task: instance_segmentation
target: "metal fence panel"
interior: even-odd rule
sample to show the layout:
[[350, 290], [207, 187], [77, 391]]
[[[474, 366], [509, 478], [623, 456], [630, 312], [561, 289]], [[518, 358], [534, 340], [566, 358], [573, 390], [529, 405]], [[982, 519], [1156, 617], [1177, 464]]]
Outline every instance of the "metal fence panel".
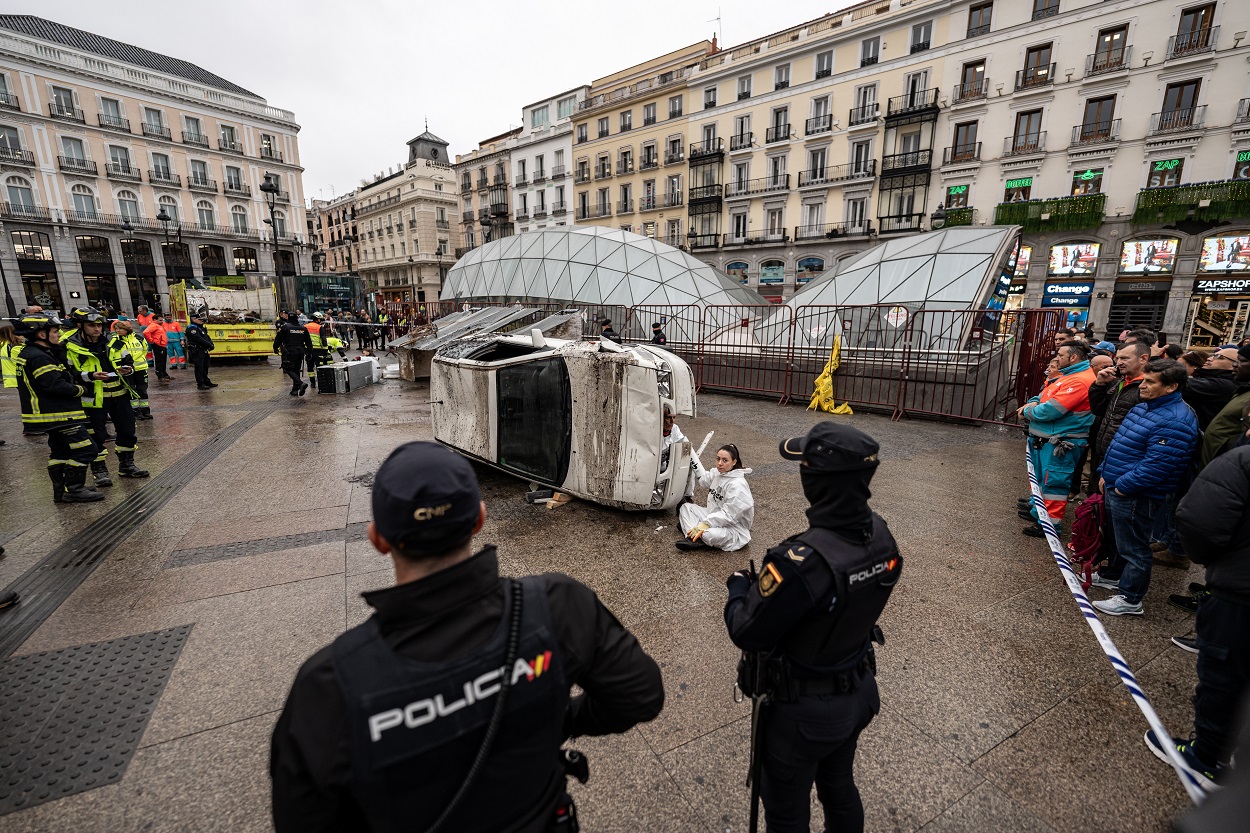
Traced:
[[793, 329], [793, 310], [785, 305], [744, 306], [740, 305], [708, 305], [703, 310], [703, 339], [696, 379], [700, 390], [718, 390], [776, 396], [781, 403], [790, 399], [789, 379], [791, 351], [789, 340], [764, 342], [760, 335], [766, 321], [769, 331], [788, 333]]
[[790, 387], [791, 395], [796, 399], [807, 400], [812, 396], [816, 381], [828, 362], [835, 337], [841, 338], [840, 363], [833, 375], [833, 392], [837, 402], [848, 402], [855, 407], [896, 413], [902, 382], [902, 346], [895, 330], [902, 331], [905, 321], [897, 321], [899, 307], [892, 305], [836, 306], [807, 305], [795, 309], [794, 342]]

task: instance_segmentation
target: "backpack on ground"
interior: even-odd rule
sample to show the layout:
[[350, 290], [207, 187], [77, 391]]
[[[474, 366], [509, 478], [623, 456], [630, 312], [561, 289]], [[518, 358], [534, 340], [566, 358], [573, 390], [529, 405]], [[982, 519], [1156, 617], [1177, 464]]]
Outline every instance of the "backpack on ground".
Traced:
[[1076, 507], [1071, 538], [1068, 544], [1071, 564], [1082, 573], [1082, 587], [1087, 590], [1091, 584], [1093, 568], [1098, 563], [1103, 541], [1103, 531], [1107, 518], [1103, 494], [1094, 492]]

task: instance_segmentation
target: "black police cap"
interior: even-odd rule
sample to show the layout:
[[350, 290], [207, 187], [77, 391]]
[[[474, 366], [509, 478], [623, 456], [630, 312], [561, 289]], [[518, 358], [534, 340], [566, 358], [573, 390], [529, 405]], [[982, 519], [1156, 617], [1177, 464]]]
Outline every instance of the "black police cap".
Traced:
[[373, 481], [372, 506], [374, 522], [379, 533], [390, 543], [429, 552], [441, 552], [462, 543], [471, 536], [480, 512], [480, 492], [473, 469], [464, 458], [445, 447], [432, 442], [410, 442], [394, 450], [379, 469]]
[[804, 461], [810, 470], [830, 472], [853, 471], [873, 468], [878, 465], [879, 444], [865, 433], [855, 428], [830, 421], [826, 421], [816, 425], [804, 436], [790, 438], [781, 442], [779, 449], [781, 456], [786, 459]]

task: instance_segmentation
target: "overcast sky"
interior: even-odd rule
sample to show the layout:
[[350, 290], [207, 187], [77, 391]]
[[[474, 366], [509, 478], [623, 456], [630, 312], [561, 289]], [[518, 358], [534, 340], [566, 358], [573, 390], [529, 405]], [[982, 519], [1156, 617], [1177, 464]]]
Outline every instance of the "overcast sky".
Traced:
[[134, 0], [121, 6], [92, 0], [12, 0], [8, 12], [33, 14], [195, 63], [265, 98], [271, 105], [293, 110], [302, 128], [299, 136], [306, 196], [329, 198], [357, 186], [360, 179], [406, 160], [405, 142], [421, 133], [427, 116], [430, 130], [448, 142], [451, 155], [473, 149], [479, 141], [519, 125], [523, 106], [713, 35], [720, 15], [721, 45], [742, 43], [852, 4], [852, 0], [790, 0], [765, 4], [755, 0], [639, 0], [616, 8], [572, 0], [410, 2], [399, 0], [212, 0], [197, 2]]

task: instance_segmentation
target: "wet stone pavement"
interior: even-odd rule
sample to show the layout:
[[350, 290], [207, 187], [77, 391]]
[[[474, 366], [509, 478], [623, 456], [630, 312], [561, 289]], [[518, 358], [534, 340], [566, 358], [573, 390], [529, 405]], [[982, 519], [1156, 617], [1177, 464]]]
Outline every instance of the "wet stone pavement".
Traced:
[[[14, 695], [16, 669], [58, 663], [177, 632], [180, 651], [153, 658], [147, 709], [111, 762], [123, 774], [98, 787], [31, 798], [15, 810], [1, 798], [0, 831], [265, 831], [269, 824], [268, 738], [294, 673], [305, 657], [369, 615], [359, 592], [391, 583], [390, 564], [364, 541], [373, 472], [395, 445], [431, 436], [427, 387], [392, 381], [345, 396], [288, 397], [276, 362], [215, 368], [216, 391], [199, 393], [186, 373], [152, 391], [154, 421], [139, 423], [139, 463], [159, 476], [235, 421], [279, 405], [214, 455], [199, 474], [170, 494], [15, 650], [0, 677], [0, 698]], [[879, 653], [882, 711], [862, 737], [857, 769], [870, 831], [1163, 831], [1188, 801], [1175, 776], [1143, 746], [1144, 721], [1096, 645], [1043, 543], [1021, 536], [1014, 499], [1027, 493], [1022, 447], [1015, 432], [858, 415], [844, 418], [880, 440], [883, 462], [874, 482], [874, 507], [887, 519], [906, 558], [905, 574], [882, 619], [888, 643]], [[523, 482], [479, 468], [490, 520], [478, 541], [496, 543], [509, 575], [561, 570], [590, 585], [662, 665], [668, 702], [658, 719], [620, 736], [576, 741], [591, 759], [591, 781], [573, 789], [587, 831], [745, 831], [747, 818], [746, 768], [749, 708], [731, 697], [737, 656], [721, 624], [725, 576], [805, 525], [796, 465], [777, 458], [778, 438], [805, 431], [820, 416], [770, 401], [700, 396], [698, 419], [681, 421], [685, 434], [740, 446], [757, 503], [753, 544], [742, 553], [678, 553], [674, 512], [629, 514], [577, 501], [554, 510], [525, 504]], [[0, 477], [6, 485], [0, 515], [0, 587], [11, 584], [151, 480], [119, 480], [100, 504], [54, 507], [45, 471], [46, 443], [22, 437], [15, 395], [0, 398]], [[1171, 635], [1191, 633], [1192, 619], [1164, 601], [1200, 574], [1157, 569], [1143, 617], [1105, 623], [1165, 722], [1178, 735], [1191, 726], [1195, 658], [1169, 645]], [[51, 686], [43, 729], [5, 729], [4, 745], [30, 744], [96, 707]], [[0, 613], [0, 636], [18, 620]]]

